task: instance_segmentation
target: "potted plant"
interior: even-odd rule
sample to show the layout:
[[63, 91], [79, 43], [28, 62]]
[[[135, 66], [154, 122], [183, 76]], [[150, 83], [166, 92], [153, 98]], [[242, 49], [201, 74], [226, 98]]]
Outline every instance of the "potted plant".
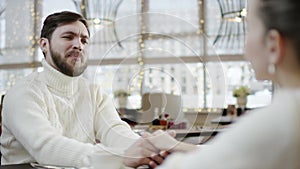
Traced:
[[118, 99], [119, 104], [119, 108], [126, 108], [127, 104], [128, 96], [132, 95], [131, 94], [125, 90], [124, 89], [120, 89], [115, 91], [114, 92], [114, 97]]
[[246, 107], [247, 101], [247, 96], [250, 95], [250, 88], [246, 86], [241, 86], [239, 87], [235, 89], [234, 88], [233, 95], [233, 96], [237, 98], [237, 103], [239, 107]]

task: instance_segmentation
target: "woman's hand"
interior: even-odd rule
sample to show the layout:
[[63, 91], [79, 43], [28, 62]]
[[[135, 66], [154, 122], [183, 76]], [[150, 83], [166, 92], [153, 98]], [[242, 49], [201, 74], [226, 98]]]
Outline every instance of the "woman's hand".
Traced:
[[149, 137], [147, 137], [147, 140], [153, 144], [157, 149], [163, 150], [169, 152], [179, 152], [177, 151], [184, 152], [191, 151], [197, 149], [197, 146], [195, 145], [182, 142], [179, 141], [174, 138], [176, 133], [169, 131], [165, 132], [161, 130], [159, 130], [155, 132]]
[[164, 159], [169, 153], [165, 152], [162, 152], [157, 148], [150, 143], [147, 138], [152, 136], [148, 133], [143, 133], [141, 138], [140, 138], [132, 145], [125, 151], [124, 163], [126, 166], [135, 168], [139, 166], [146, 165], [147, 165], [153, 168], [162, 163]]

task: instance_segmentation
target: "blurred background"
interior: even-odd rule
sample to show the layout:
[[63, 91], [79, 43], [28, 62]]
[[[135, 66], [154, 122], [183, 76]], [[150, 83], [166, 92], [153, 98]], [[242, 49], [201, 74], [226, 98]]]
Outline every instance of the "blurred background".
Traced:
[[96, 83], [101, 85], [106, 93], [113, 97], [114, 91], [122, 89], [129, 93], [128, 103], [124, 106], [128, 109], [140, 109], [142, 105], [142, 98], [145, 93], [163, 93], [181, 96], [181, 106], [183, 111], [197, 111], [202, 109], [219, 108], [225, 108], [230, 104], [237, 104], [237, 99], [232, 95], [235, 88], [242, 86], [250, 87], [250, 94], [248, 98], [247, 107], [252, 108], [261, 107], [270, 103], [272, 97], [273, 87], [272, 83], [268, 81], [256, 81], [251, 65], [243, 59], [247, 25], [245, 21], [247, 5], [246, 0], [119, 0], [0, 0], [0, 95], [5, 94], [18, 80], [34, 71], [42, 71], [41, 62], [43, 55], [38, 45], [38, 41], [42, 23], [46, 16], [54, 12], [66, 10], [80, 13], [88, 19], [92, 36], [90, 42], [90, 53], [88, 62], [89, 66], [83, 76]]

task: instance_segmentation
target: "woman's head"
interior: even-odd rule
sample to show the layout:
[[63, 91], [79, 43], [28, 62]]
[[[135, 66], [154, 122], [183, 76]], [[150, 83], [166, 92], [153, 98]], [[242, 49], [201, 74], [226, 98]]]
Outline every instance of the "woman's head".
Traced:
[[246, 54], [246, 58], [251, 62], [256, 73], [257, 79], [263, 80], [266, 79], [273, 80], [277, 78], [267, 68], [274, 65], [276, 69], [283, 56], [287, 55], [287, 49], [293, 48], [294, 57], [294, 58], [300, 68], [300, 61], [300, 12], [299, 14], [300, 7], [300, 0], [249, 0], [248, 27], [249, 31], [247, 35]]
[[[278, 31], [283, 37], [288, 39], [292, 41], [292, 43], [296, 45], [296, 50], [300, 50], [300, 37], [300, 12], [299, 14], [300, 6], [300, 1], [298, 0], [259, 0], [258, 7], [257, 15], [259, 16], [264, 24], [266, 32], [272, 29], [274, 29]], [[299, 55], [299, 51], [297, 51], [298, 57]]]

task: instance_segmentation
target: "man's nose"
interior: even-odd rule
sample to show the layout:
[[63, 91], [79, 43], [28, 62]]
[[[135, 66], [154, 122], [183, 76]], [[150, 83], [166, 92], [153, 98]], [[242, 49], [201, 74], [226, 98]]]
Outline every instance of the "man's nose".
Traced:
[[75, 38], [73, 42], [73, 48], [76, 49], [80, 50], [80, 52], [83, 48], [83, 45], [80, 38]]

